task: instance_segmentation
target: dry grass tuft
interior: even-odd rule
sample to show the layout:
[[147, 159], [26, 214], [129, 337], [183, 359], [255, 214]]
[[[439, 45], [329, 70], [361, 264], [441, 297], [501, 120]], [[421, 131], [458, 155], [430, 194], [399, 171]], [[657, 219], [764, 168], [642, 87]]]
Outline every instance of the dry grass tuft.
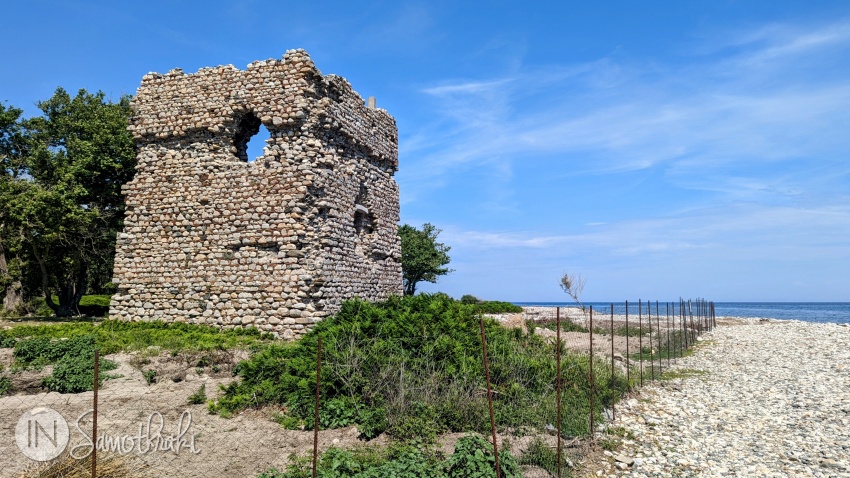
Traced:
[[[91, 457], [80, 460], [74, 459], [69, 454], [64, 455], [48, 462], [35, 465], [20, 474], [16, 478], [91, 478]], [[97, 462], [97, 478], [134, 478], [147, 476], [145, 472], [148, 466], [133, 458], [123, 455], [103, 455], [99, 454]]]

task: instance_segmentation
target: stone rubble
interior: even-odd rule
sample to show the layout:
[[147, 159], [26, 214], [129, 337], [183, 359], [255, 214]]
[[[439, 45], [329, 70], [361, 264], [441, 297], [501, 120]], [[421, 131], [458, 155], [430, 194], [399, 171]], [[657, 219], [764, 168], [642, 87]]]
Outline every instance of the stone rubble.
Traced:
[[[134, 116], [129, 127], [137, 144], [137, 173], [124, 187], [127, 207], [124, 231], [118, 235], [114, 277], [119, 292], [113, 297], [110, 316], [124, 320], [159, 320], [209, 324], [227, 328], [252, 326], [289, 338], [296, 338], [351, 297], [378, 300], [402, 293], [400, 240], [396, 231], [399, 218], [399, 190], [393, 176], [398, 166], [398, 135], [395, 121], [386, 111], [368, 106], [343, 77], [322, 75], [304, 50], [289, 50], [281, 60], [257, 61], [242, 71], [230, 65], [203, 69], [188, 75], [179, 69], [145, 75], [133, 101]], [[264, 125], [269, 133], [263, 156], [252, 162], [247, 156], [247, 143]]]
[[786, 321], [741, 320], [745, 325], [722, 326], [704, 336], [694, 355], [679, 360], [673, 371], [679, 370], [682, 377], [657, 382], [639, 391], [636, 396], [618, 405], [616, 422], [605, 425], [623, 437], [616, 455], [607, 451], [598, 462], [586, 464], [590, 476], [683, 477], [850, 477], [850, 329], [839, 325]]

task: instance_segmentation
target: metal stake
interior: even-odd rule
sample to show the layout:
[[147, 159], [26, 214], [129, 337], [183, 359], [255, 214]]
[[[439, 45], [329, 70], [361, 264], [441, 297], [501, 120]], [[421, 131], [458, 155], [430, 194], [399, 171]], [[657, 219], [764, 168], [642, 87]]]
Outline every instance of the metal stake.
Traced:
[[317, 362], [316, 388], [315, 399], [314, 424], [313, 464], [312, 462], [312, 474], [313, 478], [317, 477], [318, 440], [319, 420], [320, 389], [321, 367], [322, 337], [318, 337]]
[[483, 350], [483, 356], [487, 386], [487, 391], [490, 417], [492, 432], [494, 452], [496, 472], [497, 478], [500, 478], [500, 468], [498, 451], [497, 446], [497, 441], [496, 430], [493, 407], [491, 386], [487, 350], [486, 339], [482, 317], [479, 319]]
[[560, 307], [556, 307], [556, 360], [557, 400], [557, 460], [558, 478], [561, 478], [561, 420], [561, 395], [562, 391], [561, 374], [561, 339], [560, 335], [561, 331], [560, 318]]
[[92, 478], [96, 478], [97, 476], [96, 468], [97, 462], [97, 425], [98, 411], [99, 359], [99, 350], [95, 348], [94, 355], [94, 372], [93, 395], [93, 413], [92, 438], [93, 442], [92, 453], [92, 469], [91, 474]]

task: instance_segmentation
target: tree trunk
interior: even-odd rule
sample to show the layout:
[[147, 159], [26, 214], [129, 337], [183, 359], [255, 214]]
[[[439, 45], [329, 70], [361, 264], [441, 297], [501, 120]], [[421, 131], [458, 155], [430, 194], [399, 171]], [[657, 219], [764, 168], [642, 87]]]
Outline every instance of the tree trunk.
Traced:
[[19, 309], [23, 302], [22, 291], [22, 285], [20, 280], [11, 277], [8, 270], [8, 265], [2, 241], [0, 239], [0, 278], [7, 278], [12, 279], [11, 283], [5, 289], [3, 301], [3, 311], [7, 313], [13, 312]]
[[79, 314], [78, 307], [81, 298], [85, 290], [87, 274], [87, 270], [83, 267], [71, 274], [71, 277], [66, 279], [56, 278], [56, 286], [59, 303], [54, 302], [52, 296], [52, 290], [49, 284], [49, 276], [44, 260], [44, 256], [30, 236], [28, 238], [33, 250], [33, 254], [40, 268], [41, 276], [42, 290], [46, 305], [51, 308], [57, 317], [70, 317]]

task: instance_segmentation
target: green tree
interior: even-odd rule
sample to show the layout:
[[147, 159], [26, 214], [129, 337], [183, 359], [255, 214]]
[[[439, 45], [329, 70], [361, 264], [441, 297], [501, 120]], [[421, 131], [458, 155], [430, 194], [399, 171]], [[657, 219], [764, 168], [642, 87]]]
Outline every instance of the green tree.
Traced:
[[[20, 122], [22, 110], [12, 107], [7, 107], [0, 103], [0, 205], [8, 204], [7, 198], [11, 191], [10, 187], [12, 179], [17, 176], [20, 169], [20, 160], [25, 143]], [[3, 297], [3, 304], [2, 311], [9, 312], [16, 310], [23, 303], [21, 278], [17, 251], [21, 245], [14, 230], [10, 225], [8, 208], [2, 207], [0, 211], [0, 293]]]
[[399, 227], [398, 231], [401, 238], [404, 295], [414, 295], [417, 283], [424, 281], [435, 283], [438, 277], [447, 274], [453, 270], [443, 267], [451, 261], [448, 253], [450, 247], [436, 241], [441, 231], [429, 223], [425, 223], [421, 230], [406, 224]]
[[[75, 315], [80, 299], [87, 289], [98, 289], [110, 280], [116, 235], [123, 225], [124, 205], [120, 187], [133, 176], [135, 165], [134, 143], [127, 129], [130, 112], [129, 97], [122, 97], [116, 104], [106, 100], [102, 91], [93, 95], [81, 89], [74, 98], [60, 87], [49, 100], [37, 103], [44, 115], [19, 122], [26, 146], [17, 153], [15, 174], [8, 174], [1, 199], [8, 226], [23, 242], [22, 252], [27, 255], [26, 284], [39, 289], [49, 307], [59, 316]], [[58, 305], [52, 298], [58, 296]]]

